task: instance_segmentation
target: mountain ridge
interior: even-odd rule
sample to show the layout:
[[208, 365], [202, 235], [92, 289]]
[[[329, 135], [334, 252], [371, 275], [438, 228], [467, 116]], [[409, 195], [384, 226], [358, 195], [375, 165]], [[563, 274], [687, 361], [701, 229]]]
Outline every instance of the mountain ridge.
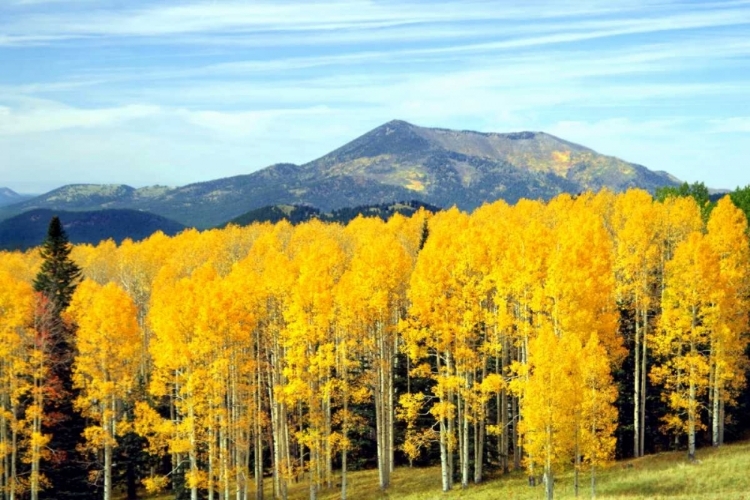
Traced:
[[20, 194], [11, 189], [7, 187], [0, 187], [0, 207], [17, 203], [21, 202], [28, 199], [33, 198], [33, 195]]
[[252, 173], [175, 187], [153, 186], [137, 189], [123, 184], [105, 185], [71, 184], [32, 199], [0, 209], [0, 220], [34, 208], [65, 210], [92, 210], [108, 208], [145, 210], [197, 228], [214, 227], [252, 210], [271, 205], [311, 205], [325, 212], [346, 207], [381, 204], [411, 199], [443, 207], [455, 206], [469, 211], [487, 202], [503, 199], [512, 204], [521, 198], [548, 199], [562, 192], [574, 193], [606, 187], [616, 191], [637, 187], [652, 191], [661, 186], [680, 184], [671, 175], [598, 153], [589, 148], [546, 133], [528, 131], [505, 133], [468, 131], [422, 127], [400, 120], [392, 120], [354, 139], [322, 157], [301, 165], [286, 163], [275, 164]]
[[72, 244], [87, 243], [95, 244], [107, 239], [113, 239], [117, 244], [127, 238], [138, 240], [145, 239], [158, 230], [168, 235], [174, 235], [185, 229], [185, 226], [155, 214], [129, 209], [109, 209], [93, 211], [63, 211], [47, 209], [33, 209], [0, 222], [0, 250], [23, 250], [40, 245], [45, 238], [50, 219], [54, 216], [59, 216]]

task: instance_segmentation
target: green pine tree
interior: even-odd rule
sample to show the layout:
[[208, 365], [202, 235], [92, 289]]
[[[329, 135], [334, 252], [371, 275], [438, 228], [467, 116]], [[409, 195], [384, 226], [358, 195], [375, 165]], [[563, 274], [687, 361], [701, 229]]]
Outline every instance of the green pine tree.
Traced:
[[53, 217], [49, 225], [47, 237], [42, 246], [41, 253], [44, 261], [34, 281], [34, 288], [41, 296], [41, 305], [45, 309], [43, 316], [46, 320], [42, 326], [44, 331], [39, 333], [47, 336], [49, 349], [46, 353], [49, 373], [46, 385], [44, 408], [45, 417], [43, 431], [52, 435], [49, 445], [52, 457], [43, 465], [43, 472], [52, 484], [40, 494], [40, 499], [82, 499], [95, 498], [96, 486], [89, 481], [89, 463], [75, 448], [81, 441], [85, 423], [84, 418], [74, 409], [74, 402], [78, 395], [72, 384], [72, 369], [75, 357], [74, 329], [62, 319], [62, 313], [68, 306], [81, 276], [81, 270], [70, 258], [71, 247], [66, 234], [58, 217]]
[[44, 261], [34, 281], [34, 287], [36, 291], [42, 293], [49, 302], [58, 316], [69, 304], [81, 276], [81, 270], [70, 258], [71, 246], [59, 218], [55, 215], [50, 222], [47, 235], [40, 252]]

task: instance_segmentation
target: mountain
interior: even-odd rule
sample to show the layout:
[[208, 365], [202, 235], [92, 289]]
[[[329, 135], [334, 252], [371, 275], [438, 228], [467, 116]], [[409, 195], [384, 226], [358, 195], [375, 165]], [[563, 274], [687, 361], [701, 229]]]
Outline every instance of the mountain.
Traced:
[[413, 199], [444, 207], [455, 205], [467, 211], [500, 198], [512, 203], [521, 198], [550, 198], [562, 192], [574, 193], [607, 187], [616, 191], [637, 187], [652, 191], [661, 186], [680, 184], [675, 178], [664, 172], [655, 172], [542, 132], [487, 133], [419, 127], [403, 121], [395, 120], [382, 125], [325, 156], [304, 165], [277, 164], [249, 174], [173, 188], [159, 186], [137, 189], [122, 185], [74, 185], [66, 186], [31, 200], [0, 209], [0, 219], [34, 208], [85, 210], [108, 208], [131, 208], [145, 210], [199, 228], [216, 226], [254, 209], [272, 205], [311, 205], [325, 212], [340, 208], [370, 204], [390, 203], [396, 200]]
[[174, 235], [185, 229], [183, 225], [154, 214], [132, 210], [110, 210], [70, 212], [54, 211], [47, 209], [35, 209], [0, 222], [0, 250], [28, 249], [42, 243], [46, 235], [50, 219], [55, 215], [59, 216], [72, 243], [90, 243], [95, 244], [110, 238], [119, 243], [126, 238], [137, 240], [143, 239], [160, 230], [168, 235]]
[[240, 226], [266, 222], [275, 223], [285, 219], [294, 225], [313, 219], [317, 219], [327, 222], [335, 222], [346, 224], [361, 215], [367, 217], [379, 217], [385, 221], [397, 213], [402, 215], [409, 216], [422, 208], [432, 212], [437, 212], [441, 208], [419, 201], [408, 201], [382, 204], [340, 208], [329, 212], [323, 212], [316, 208], [305, 205], [272, 205], [253, 210], [233, 219], [223, 226], [234, 224]]
[[4, 206], [14, 204], [33, 197], [32, 196], [20, 194], [6, 187], [0, 187], [0, 206]]

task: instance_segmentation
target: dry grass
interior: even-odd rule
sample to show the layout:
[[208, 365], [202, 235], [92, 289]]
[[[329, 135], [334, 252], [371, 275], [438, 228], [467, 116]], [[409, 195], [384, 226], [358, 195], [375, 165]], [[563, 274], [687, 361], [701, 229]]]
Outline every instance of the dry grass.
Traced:
[[[665, 453], [617, 463], [597, 474], [597, 498], [615, 500], [636, 499], [703, 500], [750, 500], [750, 441], [717, 449], [699, 449], [697, 463], [688, 463], [683, 452]], [[360, 471], [349, 474], [348, 499], [355, 500], [392, 499], [415, 500], [446, 499], [486, 500], [538, 500], [544, 498], [543, 486], [529, 487], [523, 472], [492, 478], [480, 485], [472, 485], [465, 490], [457, 488], [446, 494], [441, 492], [440, 467], [410, 469], [401, 467], [395, 471], [391, 487], [386, 493], [378, 490], [377, 471]], [[555, 499], [574, 499], [572, 473], [565, 473], [556, 478]], [[302, 483], [291, 486], [290, 499], [304, 499], [309, 497], [308, 485]], [[585, 473], [581, 478], [580, 498], [590, 498], [589, 476]], [[339, 489], [320, 491], [319, 500], [331, 500], [340, 498]], [[159, 496], [158, 500], [167, 500], [169, 496]], [[273, 498], [269, 490], [266, 498]]]

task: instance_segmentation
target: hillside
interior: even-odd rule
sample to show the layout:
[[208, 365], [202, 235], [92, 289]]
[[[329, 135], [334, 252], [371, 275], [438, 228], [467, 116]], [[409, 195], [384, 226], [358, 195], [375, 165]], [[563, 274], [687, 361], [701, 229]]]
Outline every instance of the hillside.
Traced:
[[184, 229], [183, 225], [153, 214], [131, 210], [106, 210], [87, 212], [66, 212], [43, 209], [36, 209], [0, 222], [0, 249], [26, 249], [39, 245], [45, 238], [50, 219], [55, 215], [59, 216], [72, 243], [96, 243], [111, 238], [118, 243], [127, 238], [138, 240], [146, 238], [155, 232], [161, 231], [168, 235], [173, 235]]
[[6, 187], [0, 187], [0, 206], [4, 206], [21, 202], [27, 199], [32, 197], [28, 195], [23, 195], [16, 192]]
[[562, 192], [574, 193], [607, 187], [616, 191], [637, 187], [652, 191], [661, 186], [679, 184], [672, 176], [605, 155], [542, 132], [524, 132], [504, 134], [426, 128], [395, 120], [382, 125], [334, 151], [305, 165], [277, 164], [249, 174], [172, 188], [157, 186], [138, 189], [122, 185], [69, 185], [33, 199], [0, 209], [0, 219], [36, 208], [63, 210], [91, 210], [109, 208], [128, 208], [149, 211], [191, 226], [202, 228], [219, 225], [252, 210], [271, 205], [311, 205], [325, 212], [344, 207], [388, 203], [398, 200], [413, 199], [443, 207], [455, 205], [464, 210], [471, 210], [486, 202], [502, 199], [512, 203], [521, 198], [548, 199]]
[[[746, 472], [750, 464], [750, 443], [745, 442], [716, 449], [709, 448], [699, 451], [697, 462], [691, 463], [686, 460], [684, 452], [674, 452], [648, 456], [638, 459], [614, 463], [608, 468], [597, 472], [596, 497], [602, 499], [632, 499], [709, 500], [747, 499], [750, 491], [750, 477]], [[397, 498], [405, 500], [422, 500], [439, 498], [473, 500], [509, 499], [522, 500], [538, 500], [544, 498], [543, 486], [529, 487], [527, 475], [523, 472], [513, 473], [507, 476], [498, 476], [480, 485], [472, 485], [466, 490], [456, 489], [444, 495], [440, 489], [440, 468], [419, 469], [400, 468], [395, 471], [393, 485], [386, 497], [378, 492], [376, 471], [364, 471], [351, 474], [349, 496], [361, 500], [384, 498]], [[556, 477], [555, 499], [575, 499], [572, 471]], [[580, 478], [580, 498], [590, 498], [590, 474], [583, 472]], [[289, 497], [302, 499], [310, 496], [303, 484]], [[327, 491], [318, 497], [322, 500], [333, 500], [340, 497], [337, 491]]]
[[255, 223], [261, 223], [265, 222], [276, 223], [285, 219], [295, 225], [313, 219], [317, 219], [328, 222], [335, 222], [346, 224], [361, 215], [365, 217], [379, 217], [385, 221], [397, 213], [408, 217], [421, 208], [435, 213], [441, 209], [420, 201], [410, 201], [385, 204], [356, 206], [337, 209], [330, 212], [323, 212], [316, 208], [304, 205], [273, 205], [253, 210], [233, 219], [223, 226], [234, 224], [240, 226], [245, 226]]
[[[684, 452], [662, 453], [641, 458], [613, 463], [605, 469], [597, 471], [596, 498], [618, 500], [640, 499], [659, 500], [737, 500], [750, 498], [750, 476], [746, 472], [750, 466], [750, 441], [725, 446], [719, 449], [709, 448], [699, 450], [697, 463], [686, 461]], [[521, 470], [505, 476], [497, 475], [479, 485], [472, 484], [466, 491], [458, 487], [446, 494], [440, 490], [440, 467], [414, 468], [399, 467], [394, 470], [392, 486], [385, 495], [379, 491], [377, 470], [356, 471], [348, 474], [348, 497], [360, 500], [373, 500], [385, 498], [396, 498], [404, 500], [460, 499], [467, 500], [492, 500], [496, 499], [537, 500], [544, 498], [543, 486], [529, 487], [527, 474]], [[580, 497], [574, 495], [572, 471], [556, 477], [555, 499], [590, 498], [590, 474], [582, 471], [580, 481]], [[309, 498], [309, 489], [305, 480], [295, 484], [289, 494], [290, 500]], [[322, 500], [335, 500], [341, 497], [339, 488], [321, 491], [318, 498]], [[266, 493], [272, 498], [271, 481], [266, 480]], [[169, 494], [145, 498], [164, 500], [172, 498]]]

